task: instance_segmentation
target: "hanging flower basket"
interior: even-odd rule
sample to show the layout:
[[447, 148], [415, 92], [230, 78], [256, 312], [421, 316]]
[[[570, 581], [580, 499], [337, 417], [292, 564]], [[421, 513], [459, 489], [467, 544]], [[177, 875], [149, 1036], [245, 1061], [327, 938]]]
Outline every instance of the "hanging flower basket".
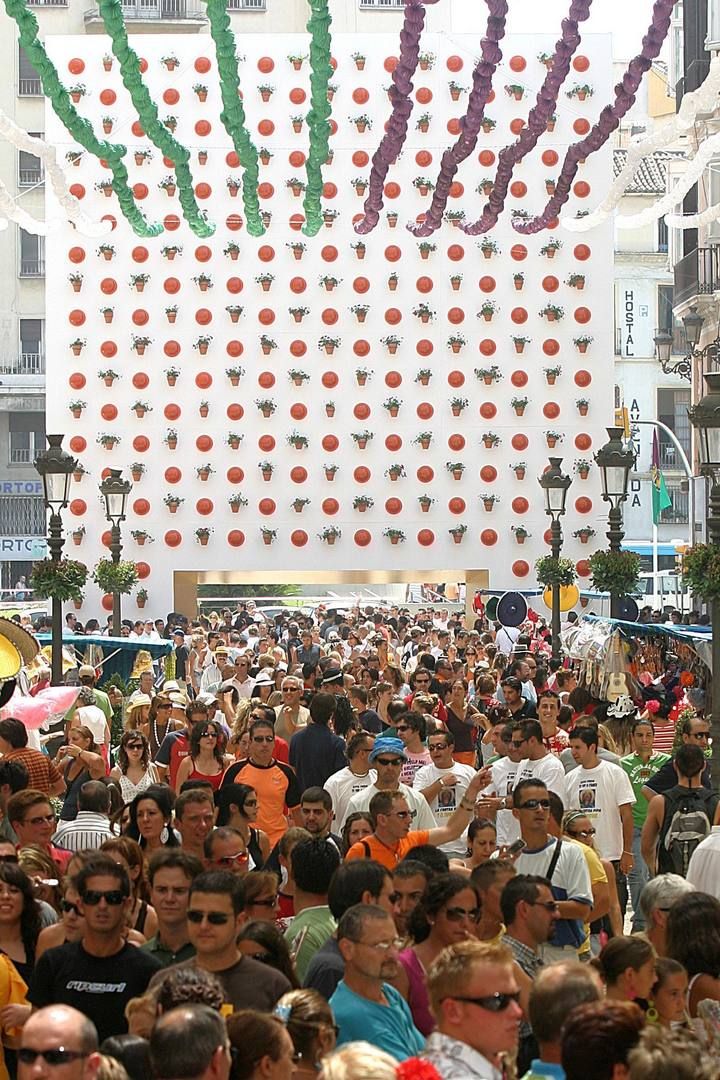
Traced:
[[82, 601], [84, 588], [87, 580], [88, 572], [87, 566], [79, 561], [62, 558], [57, 563], [48, 558], [34, 562], [28, 584], [37, 599], [57, 599], [64, 602], [69, 600]]
[[548, 555], [537, 560], [535, 564], [537, 579], [542, 586], [547, 587], [558, 585], [562, 587], [573, 585], [578, 575], [573, 561], [567, 558], [558, 558]]
[[620, 552], [606, 551], [597, 551], [590, 558], [589, 562], [594, 590], [605, 592], [621, 596], [630, 595], [638, 586], [641, 565], [640, 557], [634, 552], [625, 550]]
[[127, 560], [114, 563], [108, 559], [101, 559], [95, 566], [92, 577], [103, 593], [118, 594], [128, 594], [138, 582], [138, 576], [135, 563]]

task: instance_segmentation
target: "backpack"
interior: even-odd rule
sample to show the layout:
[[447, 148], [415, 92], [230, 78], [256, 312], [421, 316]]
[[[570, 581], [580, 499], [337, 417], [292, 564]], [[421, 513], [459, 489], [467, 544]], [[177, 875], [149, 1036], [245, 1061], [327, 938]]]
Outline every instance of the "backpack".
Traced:
[[676, 788], [664, 794], [666, 804], [663, 830], [658, 847], [658, 873], [675, 873], [685, 878], [692, 854], [699, 844], [711, 833], [712, 821], [717, 803], [717, 795], [706, 789], [696, 789]]

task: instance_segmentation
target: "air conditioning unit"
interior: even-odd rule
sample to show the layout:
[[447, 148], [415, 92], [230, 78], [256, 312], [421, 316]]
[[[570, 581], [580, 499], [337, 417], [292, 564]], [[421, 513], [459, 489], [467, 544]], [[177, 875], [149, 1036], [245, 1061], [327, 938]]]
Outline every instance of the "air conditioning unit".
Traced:
[[706, 51], [720, 51], [720, 0], [707, 0], [707, 23], [708, 29], [705, 44]]

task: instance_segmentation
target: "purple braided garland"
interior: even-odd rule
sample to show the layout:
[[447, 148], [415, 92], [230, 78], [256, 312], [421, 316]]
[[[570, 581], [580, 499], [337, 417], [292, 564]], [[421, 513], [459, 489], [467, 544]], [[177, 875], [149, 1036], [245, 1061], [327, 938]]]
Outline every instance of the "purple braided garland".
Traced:
[[454, 145], [444, 152], [431, 205], [421, 223], [407, 225], [408, 230], [418, 237], [429, 236], [440, 227], [447, 202], [451, 185], [460, 165], [475, 149], [487, 102], [492, 89], [492, 82], [497, 66], [503, 57], [498, 43], [504, 37], [506, 20], [509, 5], [508, 0], [487, 0], [489, 11], [485, 37], [481, 40], [481, 57], [473, 73], [473, 87], [469, 96], [467, 111], [461, 122], [461, 133]]
[[592, 0], [572, 0], [568, 15], [561, 25], [561, 37], [556, 44], [553, 61], [537, 96], [535, 104], [529, 114], [527, 124], [516, 141], [501, 151], [493, 188], [479, 220], [459, 226], [467, 235], [476, 235], [487, 232], [495, 226], [504, 209], [508, 190], [515, 168], [536, 146], [554, 112], [560, 90], [568, 75], [572, 58], [581, 40], [578, 24], [589, 17]]
[[418, 64], [420, 40], [425, 20], [425, 9], [423, 0], [407, 0], [403, 28], [400, 34], [400, 59], [392, 75], [392, 85], [389, 92], [392, 108], [386, 131], [372, 159], [368, 194], [364, 204], [364, 216], [354, 227], [357, 234], [368, 234], [377, 224], [383, 203], [384, 183], [390, 166], [398, 157], [406, 140], [409, 120], [414, 105], [410, 97], [413, 87], [412, 79]]
[[642, 43], [642, 51], [630, 62], [621, 83], [616, 85], [614, 104], [606, 106], [588, 136], [568, 149], [557, 183], [555, 192], [540, 215], [527, 221], [513, 221], [513, 229], [522, 234], [534, 234], [546, 229], [568, 200], [572, 183], [577, 173], [580, 160], [585, 159], [602, 147], [632, 106], [643, 76], [659, 53], [670, 28], [671, 16], [674, 5], [673, 0], [656, 0], [651, 23]]

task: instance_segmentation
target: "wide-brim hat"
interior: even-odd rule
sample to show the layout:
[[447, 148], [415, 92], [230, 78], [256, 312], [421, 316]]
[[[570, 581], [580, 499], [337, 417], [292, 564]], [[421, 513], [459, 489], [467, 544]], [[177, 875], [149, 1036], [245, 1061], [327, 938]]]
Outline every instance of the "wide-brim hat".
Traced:
[[0, 681], [15, 677], [19, 672], [21, 667], [32, 662], [40, 650], [39, 644], [36, 638], [29, 632], [12, 620], [0, 617]]

